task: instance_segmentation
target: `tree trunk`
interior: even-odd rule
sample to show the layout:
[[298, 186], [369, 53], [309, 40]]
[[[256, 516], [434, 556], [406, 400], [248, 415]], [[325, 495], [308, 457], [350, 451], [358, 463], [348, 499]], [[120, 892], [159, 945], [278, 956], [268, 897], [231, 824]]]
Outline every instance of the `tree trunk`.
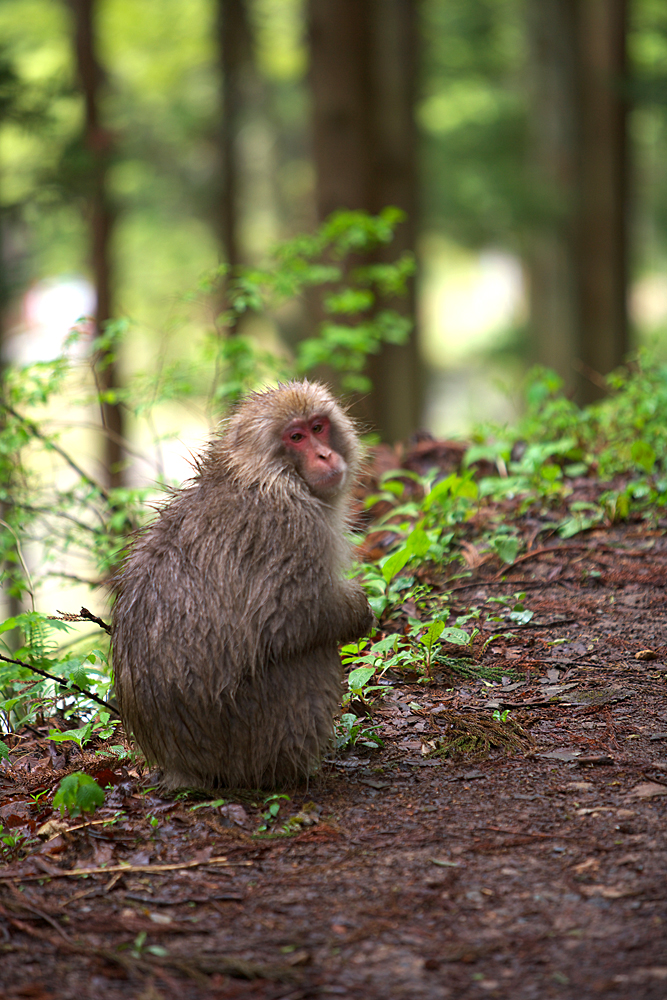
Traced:
[[220, 132], [221, 183], [219, 191], [219, 232], [227, 263], [233, 268], [243, 261], [239, 243], [240, 173], [239, 167], [238, 136], [243, 120], [243, 111], [247, 104], [250, 79], [253, 72], [252, 41], [245, 0], [218, 0], [217, 36], [222, 80], [222, 119]]
[[[338, 208], [362, 209], [375, 214], [389, 204], [406, 210], [409, 220], [400, 226], [394, 243], [377, 255], [379, 260], [392, 259], [405, 249], [415, 250], [417, 204], [416, 133], [413, 113], [417, 51], [416, 0], [309, 0], [309, 18], [313, 112], [313, 151], [317, 174], [316, 189], [317, 211], [320, 221]], [[374, 389], [356, 408], [360, 418], [374, 426], [385, 440], [393, 441], [406, 436], [418, 427], [421, 398], [416, 328], [406, 346], [384, 345], [381, 354], [371, 359], [368, 369]], [[415, 298], [413, 284], [407, 301], [391, 304], [415, 319]]]
[[[75, 48], [79, 79], [85, 102], [85, 144], [89, 160], [89, 167], [87, 177], [92, 270], [96, 294], [96, 326], [98, 335], [104, 332], [105, 324], [113, 317], [111, 244], [115, 219], [115, 213], [108, 193], [107, 176], [112, 144], [112, 135], [101, 123], [99, 104], [104, 75], [97, 56], [95, 30], [96, 0], [68, 0], [75, 19]], [[103, 400], [101, 404], [102, 421], [105, 433], [105, 448], [104, 463], [108, 486], [113, 488], [122, 486], [124, 481], [122, 444], [124, 427], [123, 415], [120, 404]], [[116, 362], [111, 351], [99, 352], [96, 362], [98, 387], [102, 396], [115, 391], [119, 386]]]
[[573, 390], [575, 374], [571, 362], [578, 352], [575, 265], [573, 253], [573, 232], [576, 174], [576, 84], [574, 43], [575, 33], [575, 4], [564, 0], [541, 0], [540, 4], [528, 4], [527, 9], [532, 61], [532, 158], [533, 182], [540, 196], [542, 216], [531, 237], [529, 252], [531, 319], [536, 357], [540, 363], [558, 372], [565, 380], [568, 390]]
[[623, 361], [628, 349], [627, 296], [627, 207], [628, 189], [627, 110], [623, 90], [626, 65], [627, 0], [580, 0], [578, 7], [578, 78], [580, 114], [579, 185], [575, 237], [578, 306], [580, 319], [579, 379], [578, 396], [584, 404], [601, 396], [597, 374], [606, 375]]
[[627, 287], [627, 232], [628, 160], [625, 103], [622, 90], [626, 67], [625, 46], [627, 17], [626, 0], [544, 0], [527, 8], [533, 70], [533, 165], [543, 213], [530, 247], [531, 316], [537, 359], [557, 371], [581, 404], [591, 401], [603, 393], [603, 377], [622, 362], [628, 348], [626, 295]]

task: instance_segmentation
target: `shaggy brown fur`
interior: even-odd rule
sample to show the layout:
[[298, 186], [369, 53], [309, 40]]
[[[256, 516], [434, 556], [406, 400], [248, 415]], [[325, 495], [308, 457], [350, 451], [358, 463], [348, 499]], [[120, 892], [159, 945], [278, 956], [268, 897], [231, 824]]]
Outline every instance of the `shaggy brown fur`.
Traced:
[[[229, 421], [223, 438], [215, 439], [198, 464], [196, 477], [164, 509], [131, 549], [118, 583], [112, 634], [116, 690], [123, 720], [150, 761], [159, 765], [163, 787], [273, 787], [309, 775], [329, 742], [341, 692], [341, 669], [336, 644], [363, 636], [372, 625], [373, 615], [360, 586], [341, 577], [350, 552], [343, 536], [348, 491], [360, 458], [355, 427], [324, 386], [303, 381], [247, 397]], [[311, 420], [316, 414], [330, 421], [329, 443], [343, 475], [333, 494], [310, 483], [284, 440], [284, 430], [295, 419]]]

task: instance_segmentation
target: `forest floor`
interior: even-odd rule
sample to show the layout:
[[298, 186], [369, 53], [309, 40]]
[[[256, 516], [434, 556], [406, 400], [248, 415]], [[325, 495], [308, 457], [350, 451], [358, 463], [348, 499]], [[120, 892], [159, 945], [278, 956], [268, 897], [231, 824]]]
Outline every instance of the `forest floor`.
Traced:
[[[224, 804], [159, 798], [138, 767], [88, 753], [82, 758], [48, 742], [48, 725], [16, 735], [10, 760], [0, 772], [0, 818], [15, 834], [41, 832], [0, 869], [0, 995], [4, 1000], [264, 998], [268, 1000], [336, 997], [363, 1000], [462, 998], [663, 1000], [667, 994], [667, 539], [662, 522], [638, 522], [586, 532], [566, 541], [541, 541], [509, 568], [487, 559], [449, 587], [452, 618], [474, 606], [481, 609], [475, 655], [487, 673], [435, 673], [431, 684], [418, 683], [417, 675], [393, 676], [390, 690], [372, 709], [384, 747], [356, 746], [324, 764], [307, 789], [288, 789], [272, 831], [260, 834], [267, 795], [226, 795]], [[113, 786], [93, 817], [61, 820], [50, 804], [50, 791], [75, 765]], [[487, 733], [495, 710], [495, 728], [515, 738], [515, 747], [455, 756], [432, 755], [455, 721], [463, 731]], [[480, 649], [494, 631], [492, 598], [522, 591], [533, 618]], [[532, 529], [526, 513], [522, 530], [528, 538]], [[291, 835], [278, 833], [291, 816]]]

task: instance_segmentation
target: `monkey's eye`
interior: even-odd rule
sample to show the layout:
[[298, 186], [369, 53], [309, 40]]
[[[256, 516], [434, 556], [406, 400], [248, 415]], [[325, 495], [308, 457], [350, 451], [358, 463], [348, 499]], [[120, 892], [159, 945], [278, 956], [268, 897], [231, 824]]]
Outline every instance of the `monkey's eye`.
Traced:
[[290, 440], [296, 443], [302, 440], [304, 436], [301, 432], [296, 431], [291, 434], [290, 435]]
[[325, 429], [324, 428], [323, 424], [318, 422], [312, 426], [312, 432], [316, 434], [323, 433], [321, 432]]

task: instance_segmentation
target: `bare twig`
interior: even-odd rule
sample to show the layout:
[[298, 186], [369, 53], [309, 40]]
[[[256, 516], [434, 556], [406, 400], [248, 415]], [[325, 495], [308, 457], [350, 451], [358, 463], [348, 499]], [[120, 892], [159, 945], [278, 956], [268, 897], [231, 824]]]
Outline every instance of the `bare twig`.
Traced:
[[114, 707], [95, 694], [72, 681], [58, 676], [29, 664], [24, 661], [8, 657], [0, 654], [0, 660], [24, 667], [44, 678], [52, 680], [63, 686], [68, 686], [75, 689], [101, 706], [108, 712], [120, 719], [120, 713]]
[[107, 867], [67, 870], [49, 870], [48, 874], [43, 873], [32, 875], [20, 875], [16, 873], [0, 873], [0, 880], [13, 880], [17, 881], [36, 880], [44, 880], [45, 878], [78, 877], [100, 874], [109, 874], [117, 872], [124, 874], [129, 874], [139, 872], [148, 874], [187, 869], [216, 864], [225, 867], [249, 867], [253, 865], [252, 861], [229, 862], [225, 856], [208, 858], [208, 860], [196, 860], [182, 863], [147, 865], [112, 865]]
[[52, 615], [48, 616], [49, 620], [54, 620], [68, 622], [90, 621], [96, 624], [110, 635], [111, 631], [111, 626], [98, 617], [93, 614], [86, 608], [82, 607], [79, 614], [58, 611], [56, 616]]
[[101, 494], [105, 499], [109, 500], [109, 493], [101, 484], [97, 482], [82, 469], [61, 446], [44, 434], [34, 422], [23, 416], [6, 403], [0, 401], [0, 407], [13, 416], [28, 430], [31, 435], [39, 440], [62, 457], [65, 462], [90, 486]]

